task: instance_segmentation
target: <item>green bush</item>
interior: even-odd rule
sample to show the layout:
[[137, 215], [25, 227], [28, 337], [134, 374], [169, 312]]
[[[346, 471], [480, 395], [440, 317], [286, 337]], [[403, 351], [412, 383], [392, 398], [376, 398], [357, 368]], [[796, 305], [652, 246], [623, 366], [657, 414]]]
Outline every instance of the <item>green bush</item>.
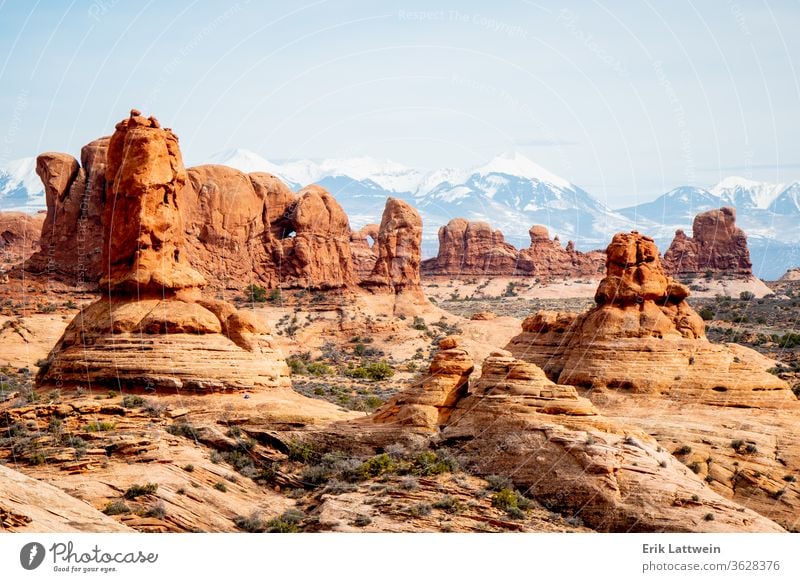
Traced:
[[116, 427], [115, 423], [108, 421], [95, 421], [87, 424], [86, 429], [89, 432], [104, 432], [112, 430]]
[[263, 287], [259, 285], [255, 284], [251, 284], [245, 288], [245, 295], [248, 301], [255, 303], [262, 303], [267, 302], [268, 298], [267, 290]]
[[698, 313], [704, 321], [708, 321], [713, 320], [715, 314], [714, 310], [707, 306], [700, 309]]
[[373, 457], [363, 462], [356, 470], [356, 475], [362, 480], [394, 472], [398, 468], [395, 462], [388, 454], [384, 453]]
[[741, 301], [750, 301], [755, 298], [755, 294], [753, 292], [747, 291], [744, 291], [740, 292], [739, 297]]
[[144, 485], [135, 484], [127, 489], [123, 496], [126, 499], [135, 499], [140, 496], [152, 494], [156, 492], [158, 488], [158, 484], [152, 483], [148, 483]]

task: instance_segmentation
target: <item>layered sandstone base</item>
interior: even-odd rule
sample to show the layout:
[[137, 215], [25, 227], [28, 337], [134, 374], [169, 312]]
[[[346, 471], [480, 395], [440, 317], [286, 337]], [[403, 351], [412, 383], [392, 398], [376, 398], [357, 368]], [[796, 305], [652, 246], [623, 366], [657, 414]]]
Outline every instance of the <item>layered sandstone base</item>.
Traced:
[[63, 385], [107, 386], [118, 389], [132, 389], [209, 392], [291, 386], [288, 366], [264, 326], [250, 314], [240, 312], [227, 302], [176, 297], [166, 299], [150, 298], [133, 301], [126, 299], [102, 299], [90, 306], [73, 320], [51, 354], [49, 363], [41, 371], [37, 382], [40, 386]]

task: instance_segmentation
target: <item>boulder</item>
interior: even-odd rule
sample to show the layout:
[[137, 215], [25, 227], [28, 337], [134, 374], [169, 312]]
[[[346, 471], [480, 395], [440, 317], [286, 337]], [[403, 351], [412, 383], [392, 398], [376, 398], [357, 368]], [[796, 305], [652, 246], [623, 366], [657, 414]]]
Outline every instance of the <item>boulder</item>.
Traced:
[[435, 432], [448, 421], [457, 401], [466, 394], [470, 374], [474, 369], [473, 359], [463, 347], [459, 336], [448, 336], [441, 340], [427, 372], [422, 379], [403, 392], [394, 397], [376, 412], [362, 421], [368, 424], [391, 425], [416, 429], [426, 432]]

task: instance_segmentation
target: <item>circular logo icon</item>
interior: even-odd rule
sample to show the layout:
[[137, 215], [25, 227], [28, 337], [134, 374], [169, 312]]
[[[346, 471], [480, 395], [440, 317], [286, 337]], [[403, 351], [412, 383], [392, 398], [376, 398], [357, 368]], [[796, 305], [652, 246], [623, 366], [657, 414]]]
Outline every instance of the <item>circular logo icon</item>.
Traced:
[[31, 542], [24, 545], [20, 552], [20, 562], [23, 568], [27, 570], [33, 570], [39, 567], [42, 563], [45, 557], [45, 549], [43, 545], [37, 542]]

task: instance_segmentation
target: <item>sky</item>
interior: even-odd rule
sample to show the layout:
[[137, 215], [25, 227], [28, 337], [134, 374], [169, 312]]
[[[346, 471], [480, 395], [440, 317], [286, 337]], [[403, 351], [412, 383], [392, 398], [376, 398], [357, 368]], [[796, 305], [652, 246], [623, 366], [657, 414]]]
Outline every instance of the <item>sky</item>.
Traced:
[[271, 160], [365, 156], [388, 159], [421, 169], [477, 166], [500, 153], [518, 151], [615, 208], [647, 201], [679, 185], [709, 186], [732, 174], [775, 183], [800, 179], [800, 38], [798, 1], [640, 1], [531, 2], [349, 1], [240, 2], [80, 0], [66, 1], [0, 0], [0, 163], [46, 151], [78, 153], [82, 145], [105, 134], [135, 106], [178, 134], [187, 165], [202, 163], [219, 150], [248, 148]]

